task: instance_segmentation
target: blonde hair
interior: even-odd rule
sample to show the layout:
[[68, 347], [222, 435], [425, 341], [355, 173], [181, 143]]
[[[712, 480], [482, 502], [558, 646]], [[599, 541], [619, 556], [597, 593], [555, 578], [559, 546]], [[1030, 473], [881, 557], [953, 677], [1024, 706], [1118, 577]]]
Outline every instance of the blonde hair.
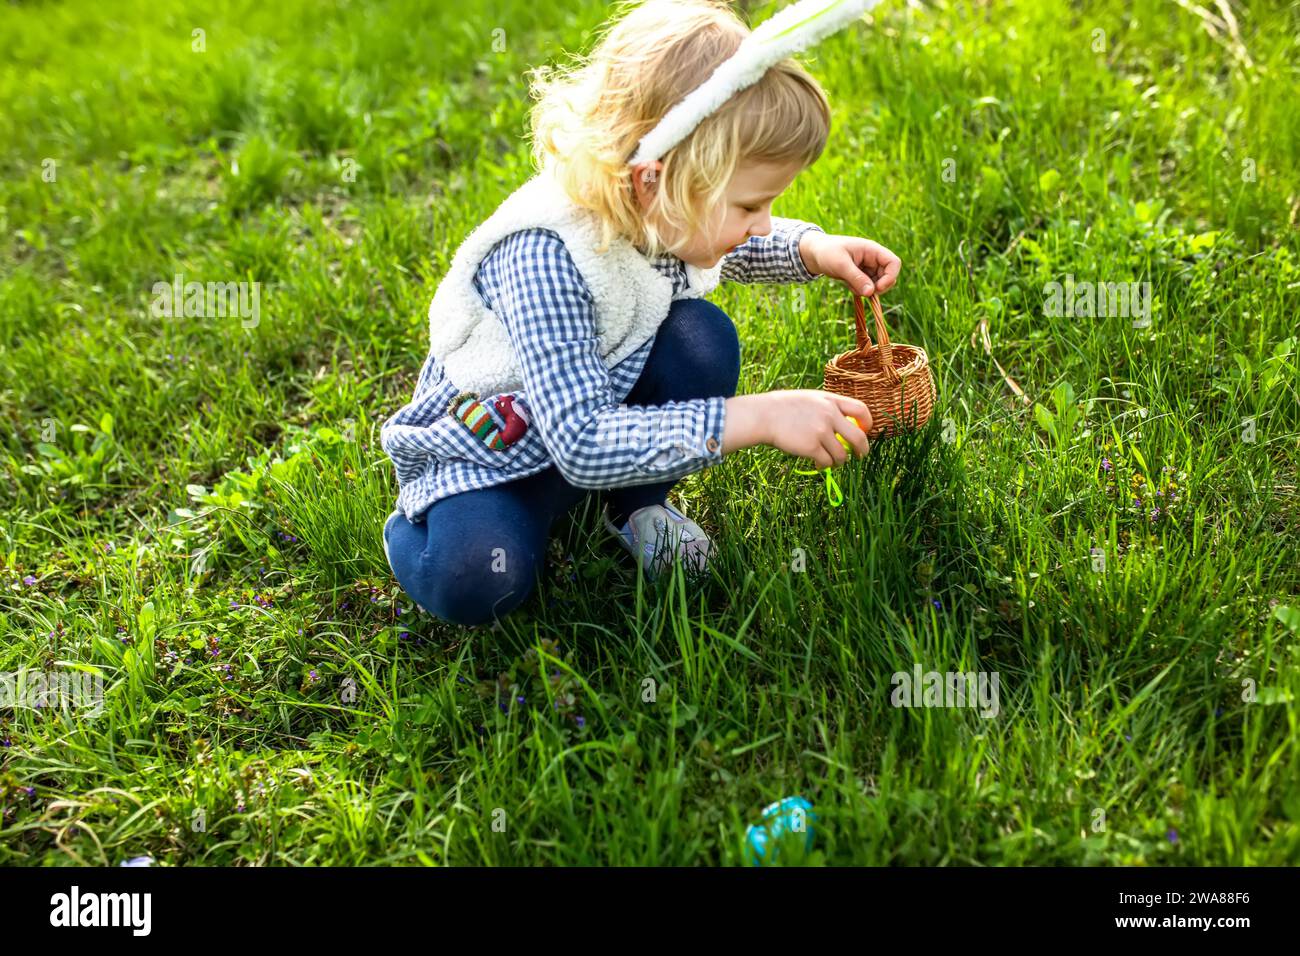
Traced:
[[[642, 137], [677, 103], [710, 76], [715, 68], [734, 53], [750, 30], [727, 4], [713, 0], [651, 0], [617, 5], [628, 10], [607, 25], [595, 50], [564, 71], [543, 67], [530, 71], [533, 105], [531, 117], [533, 161], [540, 171], [547, 172], [577, 205], [595, 212], [602, 222], [602, 253], [614, 237], [626, 238], [651, 257], [673, 251], [636, 201], [629, 161]], [[685, 240], [703, 230], [710, 211], [723, 201], [730, 178], [741, 163], [798, 163], [804, 169], [818, 159], [829, 135], [830, 111], [824, 91], [798, 62], [788, 58], [768, 69], [759, 81], [734, 95], [662, 158], [653, 210]]]

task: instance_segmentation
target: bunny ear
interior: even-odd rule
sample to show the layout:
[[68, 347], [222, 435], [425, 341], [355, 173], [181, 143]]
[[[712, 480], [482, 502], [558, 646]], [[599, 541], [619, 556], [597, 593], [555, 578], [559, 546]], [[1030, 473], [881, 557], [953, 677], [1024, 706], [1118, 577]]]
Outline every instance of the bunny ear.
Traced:
[[718, 66], [706, 81], [669, 110], [656, 126], [642, 138], [634, 155], [628, 162], [632, 165], [657, 160], [688, 136], [702, 121], [736, 93], [758, 81], [769, 67], [805, 49], [857, 19], [878, 4], [881, 0], [799, 0], [763, 23], [745, 38], [735, 54]]

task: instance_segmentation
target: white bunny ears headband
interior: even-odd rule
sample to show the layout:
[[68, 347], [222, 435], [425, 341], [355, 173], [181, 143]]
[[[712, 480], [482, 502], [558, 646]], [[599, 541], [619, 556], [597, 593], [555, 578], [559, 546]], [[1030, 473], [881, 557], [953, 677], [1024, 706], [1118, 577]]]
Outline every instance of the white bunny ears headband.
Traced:
[[656, 126], [642, 138], [628, 165], [657, 160], [688, 136], [702, 121], [736, 93], [758, 81], [771, 65], [807, 48], [861, 16], [878, 4], [881, 0], [797, 0], [754, 29], [731, 57], [718, 66], [706, 81], [669, 110]]

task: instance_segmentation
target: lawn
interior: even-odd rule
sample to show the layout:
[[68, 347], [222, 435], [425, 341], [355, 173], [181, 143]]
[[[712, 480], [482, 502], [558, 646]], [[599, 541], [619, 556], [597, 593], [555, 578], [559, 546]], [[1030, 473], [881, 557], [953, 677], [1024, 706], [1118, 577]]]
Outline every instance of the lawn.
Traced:
[[[397, 489], [378, 429], [410, 396], [428, 345], [427, 304], [459, 241], [529, 174], [526, 69], [587, 48], [607, 9], [596, 2], [222, 2], [11, 2], [0, 17], [0, 676], [13, 704], [33, 682], [68, 674], [103, 692], [99, 707], [0, 707], [0, 865], [110, 864], [145, 855], [160, 865], [745, 864], [745, 830], [773, 800], [801, 794], [815, 809], [811, 851], [790, 845], [776, 862], [796, 864], [1294, 864], [1300, 862], [1300, 548], [1297, 314], [1300, 309], [1300, 6], [1209, 2], [887, 3], [804, 58], [831, 98], [835, 120], [826, 153], [778, 200], [775, 212], [881, 241], [904, 259], [900, 284], [883, 298], [893, 338], [928, 349], [940, 400], [931, 424], [837, 470], [838, 507], [808, 464], [767, 448], [745, 450], [685, 480], [674, 493], [721, 549], [708, 581], [644, 580], [585, 505], [556, 527], [548, 573], [532, 599], [495, 628], [454, 628], [419, 612], [391, 578], [380, 537]], [[853, 310], [844, 286], [823, 279], [806, 287], [722, 285], [712, 296], [741, 329], [742, 392], [820, 387], [825, 360], [853, 345]], [[997, 680], [996, 706], [900, 706], [896, 676], [954, 672]], [[245, 282], [258, 293], [254, 314], [159, 308], [157, 287]]]

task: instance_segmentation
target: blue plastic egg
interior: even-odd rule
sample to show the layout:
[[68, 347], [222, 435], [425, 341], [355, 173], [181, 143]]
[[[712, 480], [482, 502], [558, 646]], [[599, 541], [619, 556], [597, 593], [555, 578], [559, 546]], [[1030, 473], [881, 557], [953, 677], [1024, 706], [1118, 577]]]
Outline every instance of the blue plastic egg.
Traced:
[[761, 822], [749, 826], [746, 832], [746, 855], [750, 863], [755, 866], [774, 861], [779, 857], [780, 847], [787, 834], [804, 832], [804, 850], [810, 850], [814, 842], [813, 822], [817, 819], [810, 802], [799, 796], [785, 797], [763, 809]]

